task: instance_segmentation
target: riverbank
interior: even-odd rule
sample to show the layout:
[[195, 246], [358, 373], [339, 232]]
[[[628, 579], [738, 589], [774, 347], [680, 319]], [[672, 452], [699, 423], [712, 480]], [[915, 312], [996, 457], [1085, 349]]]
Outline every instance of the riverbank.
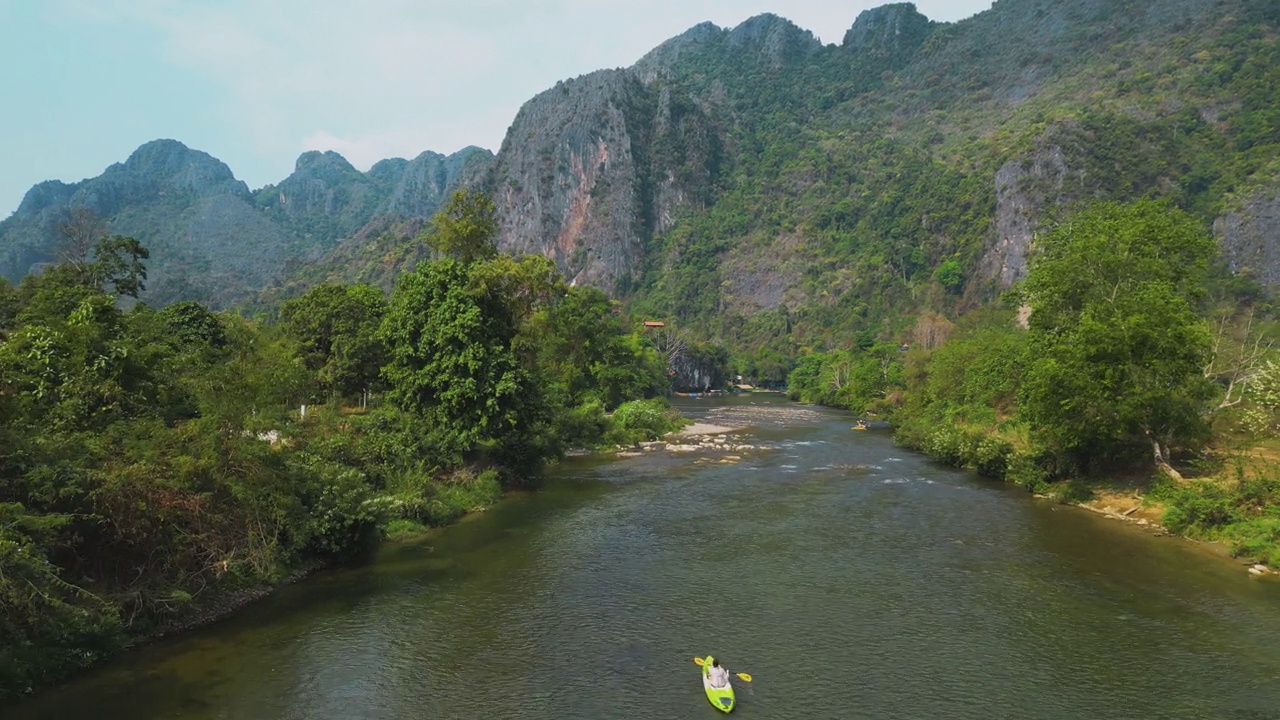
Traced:
[[[1238, 492], [1232, 479], [1220, 476], [1192, 478], [1178, 486], [1158, 485], [1153, 489], [1149, 488], [1133, 490], [1116, 484], [1106, 484], [1094, 488], [1088, 498], [1070, 502], [1075, 505], [1113, 519], [1124, 521], [1149, 529], [1156, 534], [1178, 538], [1210, 550], [1214, 554], [1242, 567], [1252, 576], [1280, 575], [1275, 562], [1277, 539], [1269, 527], [1257, 528], [1250, 521], [1232, 517], [1228, 503], [1213, 503], [1219, 507], [1206, 507], [1201, 501], [1208, 497], [1220, 500], [1229, 498]], [[1202, 515], [1224, 513], [1222, 520], [1205, 524]]]
[[280, 582], [259, 584], [249, 588], [222, 593], [208, 603], [194, 608], [189, 613], [132, 638], [121, 648], [122, 652], [160, 640], [192, 631], [226, 619], [245, 607], [265, 599], [281, 589], [298, 582], [329, 566], [327, 563], [311, 562], [290, 571]]
[[[324, 443], [323, 451], [336, 461], [332, 466], [316, 462], [292, 468], [302, 489], [318, 484], [323, 490], [306, 495], [305, 503], [289, 497], [300, 517], [273, 531], [274, 536], [292, 534], [313, 536], [288, 552], [262, 552], [252, 558], [233, 549], [211, 564], [202, 565], [202, 581], [131, 593], [119, 590], [103, 593], [99, 602], [108, 628], [97, 638], [65, 652], [69, 659], [55, 667], [40, 664], [47, 653], [31, 644], [0, 642], [0, 702], [8, 702], [60, 683], [135, 648], [180, 635], [223, 620], [322, 569], [346, 563], [391, 542], [411, 542], [489, 508], [506, 494], [499, 473], [489, 460], [435, 475], [424, 475], [392, 453], [393, 464], [385, 463], [378, 433], [386, 433], [376, 416], [313, 409], [297, 432], [309, 431], [312, 443]], [[607, 422], [608, 437], [630, 443], [636, 438], [655, 437], [687, 423], [659, 400], [624, 403]], [[275, 461], [282, 452], [296, 452], [306, 444], [297, 440], [278, 442], [275, 435], [266, 454]], [[80, 639], [70, 632], [56, 632], [42, 639], [47, 648], [61, 649]], [[243, 440], [250, 450], [262, 450], [251, 436]], [[335, 467], [344, 468], [345, 474], [333, 477]], [[351, 425], [356, 422], [369, 423], [368, 428]], [[381, 477], [376, 486], [366, 478]], [[20, 658], [14, 648], [25, 651]]]
[[1280, 466], [1257, 456], [1247, 463], [1248, 453], [1237, 450], [1230, 453], [1209, 454], [1200, 462], [1201, 475], [1174, 481], [1153, 469], [1136, 468], [1127, 476], [1051, 479], [1040, 454], [1016, 433], [1000, 433], [984, 427], [935, 424], [925, 428], [910, 424], [895, 428], [894, 441], [943, 463], [1024, 488], [1037, 495], [1146, 528], [1156, 535], [1174, 536], [1197, 543], [1210, 543], [1223, 550], [1222, 555], [1242, 566], [1251, 576], [1277, 575], [1273, 568], [1280, 567], [1280, 519], [1274, 518], [1273, 509], [1280, 506]]
[[1090, 499], [1071, 501], [1058, 496], [1036, 493], [1035, 498], [1088, 512], [1132, 527], [1137, 531], [1156, 537], [1169, 538], [1190, 545], [1201, 555], [1210, 561], [1224, 563], [1242, 569], [1253, 577], [1280, 576], [1280, 572], [1266, 564], [1236, 556], [1230, 544], [1222, 541], [1198, 538], [1173, 532], [1163, 524], [1162, 518], [1167, 506], [1144, 495], [1119, 487], [1100, 489]]
[[[838, 687], [836, 701], [881, 716], [982, 718], [993, 702], [1034, 716], [1103, 716], [1119, 705], [1178, 720], [1238, 714], [1243, 702], [1272, 703], [1280, 623], [1280, 585], [1250, 581], [1225, 563], [1201, 559], [1198, 551], [1091, 513], [1013, 492], [893, 446], [885, 432], [853, 433], [843, 412], [733, 399], [678, 408], [694, 421], [743, 430], [717, 435], [730, 442], [761, 446], [730, 466], [715, 452], [680, 455], [654, 451], [620, 463], [606, 457], [555, 464], [537, 489], [511, 491], [503, 500], [421, 540], [388, 541], [368, 563], [324, 570], [215, 626], [150, 646], [3, 714], [9, 720], [51, 720], [80, 717], [121, 720], [442, 715], [519, 717], [528, 720], [613, 716], [618, 707], [644, 707], [646, 714], [673, 718], [709, 711], [700, 688], [686, 684], [708, 623], [727, 612], [751, 630], [718, 640], [719, 654], [758, 678], [755, 697], [744, 691], [739, 712], [785, 719], [822, 716], [832, 697], [814, 698], [788, 670], [817, 649], [850, 683]], [[619, 670], [602, 676], [581, 673], [582, 657], [613, 657]], [[1063, 667], [1051, 682], [1009, 683], [1027, 668]], [[691, 580], [716, 587], [717, 607], [691, 601]], [[476, 695], [473, 679], [489, 671], [496, 680], [490, 692]], [[830, 623], [832, 616], [860, 618], [858, 623]], [[907, 685], [941, 692], [903, 691]]]

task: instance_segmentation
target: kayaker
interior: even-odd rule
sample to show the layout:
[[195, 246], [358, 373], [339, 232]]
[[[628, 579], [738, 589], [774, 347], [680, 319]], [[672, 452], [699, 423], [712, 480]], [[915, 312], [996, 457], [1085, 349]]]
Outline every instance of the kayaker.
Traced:
[[713, 659], [708, 672], [708, 678], [712, 687], [719, 688], [725, 687], [728, 683], [729, 679], [727, 671], [720, 665], [718, 659]]

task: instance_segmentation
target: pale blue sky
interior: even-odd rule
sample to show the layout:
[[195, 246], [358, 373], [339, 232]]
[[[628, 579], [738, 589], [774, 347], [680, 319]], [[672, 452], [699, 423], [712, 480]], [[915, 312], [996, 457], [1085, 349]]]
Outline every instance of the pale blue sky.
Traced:
[[[147, 141], [170, 137], [219, 158], [253, 189], [285, 178], [300, 153], [310, 149], [337, 150], [362, 171], [386, 157], [413, 157], [425, 149], [449, 154], [470, 144], [497, 150], [514, 114], [528, 98], [562, 80], [603, 68], [628, 66], [659, 43], [706, 19], [727, 28], [761, 12], [775, 12], [814, 32], [824, 43], [838, 43], [861, 10], [885, 3], [881, 0], [657, 0], [622, 3], [585, 0], [360, 0], [0, 0], [0, 218], [9, 216], [31, 185], [49, 178], [72, 182], [97, 175]], [[917, 7], [933, 20], [954, 21], [991, 7], [991, 0], [918, 0]]]

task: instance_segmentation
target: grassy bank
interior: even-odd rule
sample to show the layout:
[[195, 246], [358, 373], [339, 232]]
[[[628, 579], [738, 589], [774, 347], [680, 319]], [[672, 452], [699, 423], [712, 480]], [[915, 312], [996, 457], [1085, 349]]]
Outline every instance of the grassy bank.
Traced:
[[1025, 429], [1014, 427], [997, 428], [972, 425], [908, 422], [896, 428], [895, 441], [944, 462], [1066, 503], [1159, 525], [1174, 535], [1224, 544], [1234, 558], [1280, 568], [1280, 464], [1272, 459], [1272, 450], [1264, 445], [1205, 453], [1202, 459], [1186, 468], [1182, 482], [1142, 466], [1098, 477], [1080, 476], [1063, 477], [1053, 455], [1035, 446]]

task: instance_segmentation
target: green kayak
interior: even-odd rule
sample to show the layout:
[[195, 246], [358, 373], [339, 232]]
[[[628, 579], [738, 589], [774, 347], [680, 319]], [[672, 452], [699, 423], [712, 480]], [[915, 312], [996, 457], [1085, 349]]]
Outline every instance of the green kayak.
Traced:
[[708, 698], [712, 705], [726, 713], [730, 712], [733, 708], [735, 703], [735, 697], [733, 688], [726, 675], [726, 685], [722, 687], [713, 687], [710, 683], [709, 672], [712, 665], [713, 657], [707, 656], [702, 667], [702, 678], [705, 691]]

